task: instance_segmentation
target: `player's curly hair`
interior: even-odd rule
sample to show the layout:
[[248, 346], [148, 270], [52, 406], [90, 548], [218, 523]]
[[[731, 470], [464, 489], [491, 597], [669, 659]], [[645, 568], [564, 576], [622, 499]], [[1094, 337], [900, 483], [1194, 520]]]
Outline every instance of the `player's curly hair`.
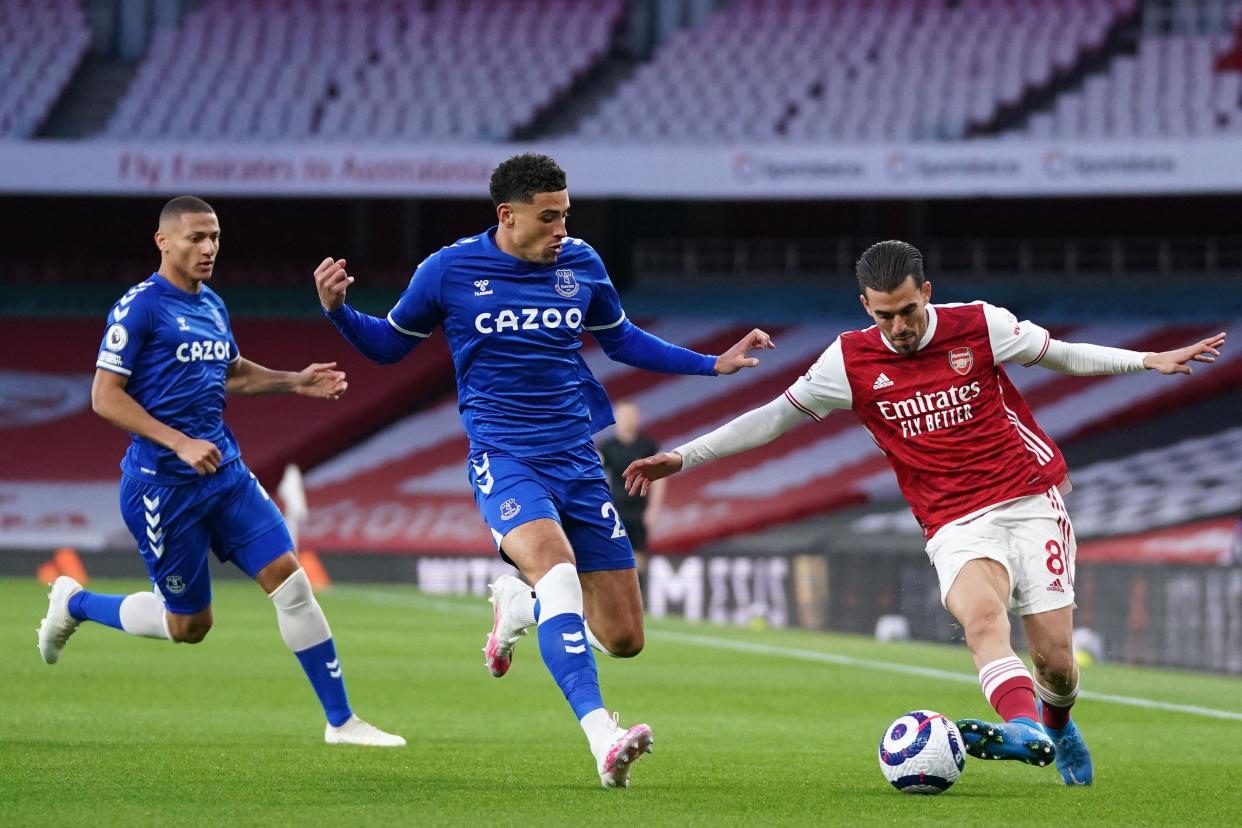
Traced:
[[913, 277], [916, 288], [920, 288], [924, 282], [923, 256], [917, 248], [907, 242], [895, 240], [885, 240], [872, 245], [859, 257], [855, 268], [860, 292], [865, 293], [867, 288], [884, 293], [892, 292], [909, 277]]
[[536, 193], [561, 191], [567, 188], [565, 171], [551, 157], [541, 154], [525, 153], [511, 157], [499, 164], [493, 172], [490, 181], [490, 193], [495, 206], [507, 202], [520, 201], [526, 203], [532, 202]]
[[169, 200], [164, 206], [161, 211], [159, 220], [160, 224], [179, 219], [181, 215], [189, 213], [215, 213], [214, 209], [205, 201], [192, 195], [182, 195]]

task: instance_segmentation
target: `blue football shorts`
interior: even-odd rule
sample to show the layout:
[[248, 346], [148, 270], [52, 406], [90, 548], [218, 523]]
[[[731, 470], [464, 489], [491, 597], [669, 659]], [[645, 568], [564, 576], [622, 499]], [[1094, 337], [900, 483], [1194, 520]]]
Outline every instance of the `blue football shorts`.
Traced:
[[137, 541], [152, 584], [159, 590], [170, 613], [193, 614], [210, 606], [212, 597], [207, 555], [210, 548], [221, 562], [231, 562], [252, 578], [271, 562], [294, 547], [282, 514], [240, 458], [221, 467], [216, 473], [182, 485], [154, 485], [128, 475], [121, 477], [120, 500], [122, 518]]
[[512, 529], [534, 519], [547, 518], [560, 522], [574, 552], [578, 572], [627, 569], [636, 567], [634, 554], [621, 517], [612, 501], [606, 477], [593, 444], [588, 442], [576, 448], [536, 457], [520, 457], [494, 450], [472, 449], [468, 464], [468, 476], [479, 509], [504, 560], [513, 563], [503, 551], [502, 540]]

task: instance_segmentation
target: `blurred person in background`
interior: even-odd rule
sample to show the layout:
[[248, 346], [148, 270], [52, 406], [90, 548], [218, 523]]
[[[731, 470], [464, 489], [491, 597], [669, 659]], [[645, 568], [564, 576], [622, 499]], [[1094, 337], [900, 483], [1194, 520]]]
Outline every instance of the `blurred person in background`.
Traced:
[[645, 562], [649, 533], [658, 521], [665, 497], [665, 480], [655, 481], [646, 494], [630, 494], [625, 485], [624, 472], [633, 461], [658, 453], [659, 445], [641, 430], [641, 410], [633, 401], [623, 400], [614, 407], [616, 421], [612, 435], [599, 446], [603, 467], [608, 476], [609, 487], [641, 569]]
[[[1041, 767], [1054, 760], [1066, 785], [1091, 785], [1094, 765], [1070, 712], [1079, 693], [1079, 675], [1072, 644], [1076, 539], [1061, 494], [1069, 489], [1066, 462], [1005, 373], [1004, 363], [1039, 366], [1069, 375], [1103, 375], [1155, 370], [1167, 375], [1192, 373], [1191, 363], [1213, 363], [1225, 341], [1223, 332], [1175, 351], [1148, 353], [1054, 340], [1046, 329], [986, 303], [933, 305], [920, 251], [906, 242], [890, 240], [869, 247], [855, 264], [862, 308], [876, 324], [864, 330], [843, 333], [783, 395], [672, 451], [637, 461], [625, 472], [629, 489], [640, 493], [653, 482], [688, 467], [764, 445], [809, 417], [817, 421], [838, 409], [852, 409], [893, 467], [900, 487], [927, 539], [927, 552], [940, 581], [942, 603], [963, 627], [985, 698], [1005, 722], [996, 725], [971, 718], [959, 721], [968, 754], [980, 758], [1017, 760]], [[1035, 671], [1034, 677], [1012, 650], [1008, 610], [1022, 618]]]
[[1235, 522], [1230, 551], [1226, 559], [1225, 563], [1230, 564], [1237, 564], [1242, 563], [1242, 514], [1240, 514]]
[[221, 230], [214, 208], [194, 196], [179, 196], [163, 206], [154, 240], [161, 257], [159, 270], [129, 290], [113, 305], [98, 355], [91, 397], [95, 413], [132, 436], [121, 464], [121, 515], [136, 541], [155, 590], [114, 596], [89, 592], [69, 576], [60, 576], [51, 587], [48, 612], [38, 630], [38, 648], [46, 663], [57, 663], [70, 636], [87, 620], [134, 635], [193, 644], [202, 641], [213, 625], [209, 549], [222, 561], [230, 561], [257, 582], [274, 603], [280, 636], [298, 659], [324, 710], [326, 743], [390, 747], [405, 745], [404, 738], [379, 730], [352, 713], [331, 631], [298, 559], [284, 518], [242, 459], [239, 446], [222, 418], [226, 395], [296, 394], [317, 399], [337, 400], [347, 389], [346, 375], [331, 364], [313, 364], [296, 373], [269, 369], [240, 356], [223, 300], [208, 286], [220, 247]]
[[628, 787], [631, 764], [652, 747], [652, 732], [646, 723], [622, 729], [603, 705], [593, 647], [622, 658], [636, 655], [644, 645], [642, 604], [633, 551], [591, 437], [614, 421], [612, 406], [581, 355], [582, 334], [589, 331], [611, 359], [631, 366], [668, 373], [709, 376], [731, 374], [759, 363], [749, 351], [774, 347], [769, 336], [757, 328], [718, 357], [671, 345], [630, 322], [600, 257], [589, 244], [566, 233], [570, 204], [565, 172], [550, 156], [526, 153], [509, 158], [495, 168], [489, 185], [498, 224], [443, 248], [423, 260], [386, 319], [360, 313], [344, 302], [352, 278], [343, 259], [324, 258], [313, 275], [324, 314], [360, 353], [381, 364], [397, 362], [442, 325], [453, 358], [462, 422], [470, 442], [467, 473], [477, 504], [502, 558], [527, 577], [502, 576], [492, 586], [493, 626], [483, 650], [487, 669], [497, 678], [508, 672], [516, 642], [535, 627], [542, 659], [573, 710], [595, 758], [601, 786]]

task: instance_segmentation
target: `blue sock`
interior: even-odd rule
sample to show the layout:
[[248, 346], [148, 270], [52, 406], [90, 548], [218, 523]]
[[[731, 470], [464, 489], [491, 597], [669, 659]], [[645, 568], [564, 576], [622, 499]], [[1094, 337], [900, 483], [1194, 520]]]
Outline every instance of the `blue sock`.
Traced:
[[120, 607], [127, 595], [114, 595], [93, 593], [85, 590], [81, 590], [73, 595], [68, 602], [68, 611], [71, 616], [80, 621], [91, 620], [118, 629], [123, 629], [120, 617]]
[[533, 608], [533, 614], [537, 623], [539, 619], [541, 614], [541, 605], [539, 599], [536, 599]]
[[295, 653], [319, 699], [329, 723], [334, 726], [339, 726], [348, 720], [352, 714], [333, 640], [330, 638], [321, 643]]
[[594, 655], [587, 643], [583, 618], [573, 613], [563, 613], [539, 624], [538, 629], [539, 648], [545, 664], [579, 719], [592, 711], [603, 707]]

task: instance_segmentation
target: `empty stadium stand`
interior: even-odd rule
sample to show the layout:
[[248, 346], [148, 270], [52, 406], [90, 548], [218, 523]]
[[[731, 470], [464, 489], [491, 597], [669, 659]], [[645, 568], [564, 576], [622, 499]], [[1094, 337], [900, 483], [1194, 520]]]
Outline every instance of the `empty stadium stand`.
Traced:
[[32, 136], [46, 117], [89, 49], [90, 35], [81, 10], [76, 0], [7, 0], [0, 4], [0, 37], [5, 45], [0, 50], [0, 75], [5, 81], [0, 87], [0, 139], [20, 139]]
[[[458, 3], [388, 0], [203, 0], [175, 26], [156, 26], [141, 65], [98, 137], [110, 140], [357, 142], [488, 142], [556, 135], [587, 143], [835, 143], [955, 141], [983, 135], [1035, 140], [1179, 138], [1242, 134], [1242, 0], [1212, 0], [1216, 24], [1156, 25], [1160, 15], [1185, 17], [1204, 2], [1163, 3], [1156, 0], [738, 0], [720, 5], [700, 26], [675, 30], [644, 63], [593, 106], [587, 78], [633, 61], [616, 59], [619, 36], [638, 12], [624, 0], [462, 0]], [[0, 6], [0, 31], [12, 46], [0, 54], [0, 70], [9, 81], [0, 92], [0, 137], [33, 137], [78, 71], [104, 71], [101, 63], [83, 63], [92, 39], [79, 2], [15, 0]], [[553, 116], [566, 110], [586, 113], [569, 127]]]
[[577, 138], [600, 141], [671, 142], [791, 141], [832, 142], [950, 140], [964, 138], [972, 125], [990, 122], [1001, 108], [1017, 105], [1031, 90], [1044, 87], [1102, 48], [1112, 29], [1135, 16], [1137, 0], [1034, 0], [1022, 3], [993, 0], [938, 2], [844, 0], [768, 3], [761, 0], [739, 0], [714, 14], [701, 29], [680, 31], [578, 130]]
[[1181, 138], [1217, 135], [1242, 135], [1242, 70], [1228, 63], [1218, 67], [1220, 56], [1235, 46], [1234, 36], [1190, 35], [1146, 37], [1140, 42], [1137, 54], [1117, 56], [1106, 71], [1087, 77], [1081, 89], [1060, 94], [1051, 111], [1033, 114], [1018, 136], [1067, 139]]
[[140, 139], [369, 141], [503, 140], [558, 101], [610, 48], [614, 28], [624, 9], [621, 0], [581, 3], [570, 0], [510, 0], [421, 3], [357, 0], [207, 0], [176, 28], [158, 31], [143, 65], [104, 131], [108, 138]]

